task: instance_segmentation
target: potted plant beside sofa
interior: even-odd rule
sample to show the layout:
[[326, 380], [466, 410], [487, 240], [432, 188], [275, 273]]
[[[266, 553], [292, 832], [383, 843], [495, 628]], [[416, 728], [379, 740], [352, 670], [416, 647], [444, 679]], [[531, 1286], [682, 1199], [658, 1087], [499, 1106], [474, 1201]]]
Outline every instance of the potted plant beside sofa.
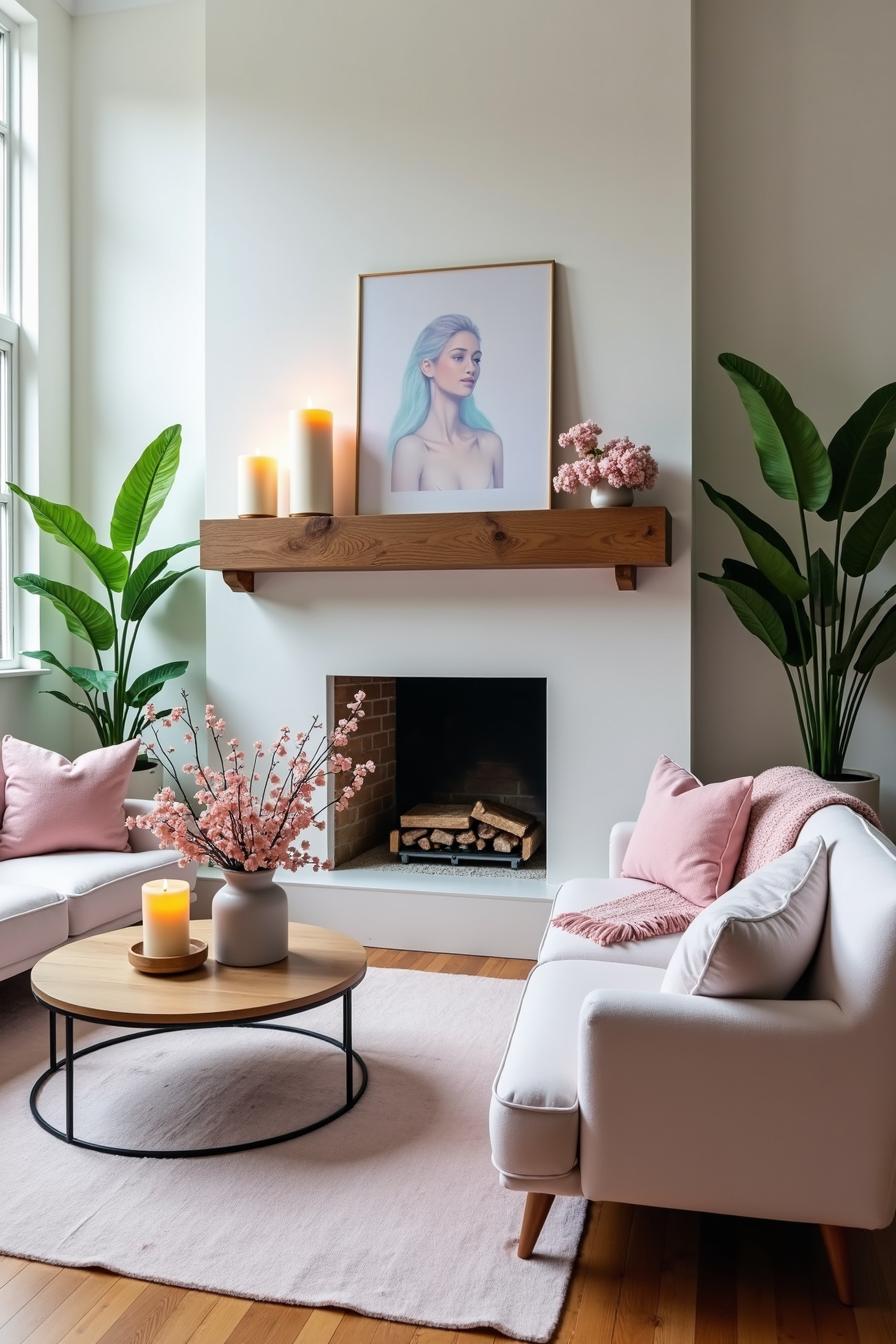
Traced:
[[[764, 369], [735, 354], [721, 354], [718, 361], [734, 382], [748, 416], [763, 478], [776, 495], [797, 505], [800, 559], [783, 536], [744, 505], [701, 481], [708, 498], [734, 522], [752, 562], [723, 559], [721, 576], [702, 573], [699, 577], [720, 587], [739, 620], [780, 661], [791, 691], [807, 763], [812, 770], [878, 809], [880, 779], [869, 771], [845, 769], [846, 754], [874, 670], [896, 652], [896, 584], [872, 601], [866, 602], [866, 583], [896, 540], [896, 485], [880, 494], [887, 450], [896, 428], [896, 382], [875, 390], [825, 445], [811, 420], [794, 402], [782, 384]], [[813, 545], [809, 531], [828, 523], [824, 545]]]
[[[174, 556], [199, 544], [194, 539], [144, 553], [139, 559], [137, 554], [172, 487], [179, 465], [182, 437], [180, 424], [168, 427], [146, 447], [128, 473], [117, 496], [109, 526], [110, 546], [99, 541], [93, 528], [76, 508], [43, 499], [10, 482], [9, 489], [27, 504], [39, 528], [77, 554], [102, 587], [102, 601], [83, 590], [34, 573], [19, 574], [14, 581], [22, 590], [36, 595], [59, 611], [70, 633], [90, 647], [94, 666], [71, 665], [48, 649], [22, 650], [23, 656], [38, 659], [61, 671], [80, 694], [78, 700], [55, 688], [42, 693], [52, 695], [88, 718], [102, 747], [138, 738], [146, 723], [141, 707], [158, 696], [169, 679], [182, 677], [189, 664], [184, 660], [171, 661], [138, 673], [134, 656], [142, 623], [150, 609], [195, 565], [180, 569], [168, 568]], [[136, 797], [152, 795], [159, 767], [144, 755], [137, 764], [129, 793]]]

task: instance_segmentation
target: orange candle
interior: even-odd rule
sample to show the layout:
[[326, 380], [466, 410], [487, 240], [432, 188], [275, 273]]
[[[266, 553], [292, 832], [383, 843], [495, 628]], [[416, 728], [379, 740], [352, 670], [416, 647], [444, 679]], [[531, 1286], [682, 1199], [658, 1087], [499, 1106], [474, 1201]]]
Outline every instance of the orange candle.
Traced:
[[333, 514], [333, 413], [327, 409], [310, 407], [306, 409], [289, 411], [289, 424], [290, 515]]
[[142, 886], [143, 954], [150, 957], [173, 957], [186, 955], [189, 951], [189, 923], [190, 887], [186, 881], [165, 879], [147, 882]]
[[238, 457], [238, 516], [242, 518], [272, 517], [277, 515], [278, 463], [277, 458], [258, 454], [251, 454]]

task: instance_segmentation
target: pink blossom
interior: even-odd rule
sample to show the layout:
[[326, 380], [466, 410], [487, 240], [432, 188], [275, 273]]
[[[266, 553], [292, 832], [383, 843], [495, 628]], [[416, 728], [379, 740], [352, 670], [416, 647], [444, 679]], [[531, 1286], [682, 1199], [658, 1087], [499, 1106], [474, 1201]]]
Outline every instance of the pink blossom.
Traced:
[[[375, 768], [372, 760], [355, 766], [336, 749], [357, 729], [364, 693], [360, 691], [347, 706], [350, 715], [340, 721], [337, 731], [325, 737], [316, 717], [313, 730], [320, 733], [320, 741], [311, 742], [309, 733], [295, 734], [299, 747], [291, 757], [283, 744], [291, 735], [286, 725], [273, 751], [277, 759], [287, 759], [287, 776], [269, 770], [267, 776], [255, 769], [247, 772], [237, 738], [230, 739], [225, 769], [186, 763], [178, 773], [164, 757], [175, 748], [164, 748], [159, 740], [154, 706], [146, 716], [156, 741], [145, 746], [161, 756], [163, 768], [178, 790], [167, 784], [156, 793], [152, 812], [127, 819], [128, 828], [152, 830], [162, 848], [178, 850], [181, 868], [190, 862], [206, 862], [226, 869], [254, 871], [281, 867], [291, 871], [308, 866], [315, 872], [329, 865], [310, 853], [310, 841], [298, 837], [311, 828], [326, 829], [320, 815], [328, 804], [315, 807], [315, 796], [331, 771], [351, 775], [334, 806], [343, 811]], [[186, 741], [199, 741], [186, 693], [182, 693], [183, 707], [172, 711], [167, 721], [170, 725], [184, 720], [189, 730], [184, 736]], [[205, 725], [217, 740], [225, 725], [212, 705], [207, 705], [204, 716]], [[190, 797], [179, 775], [192, 776], [195, 792]], [[263, 754], [260, 738], [254, 742], [256, 756]]]
[[581, 458], [569, 463], [561, 464], [553, 481], [555, 492], [573, 493], [581, 487], [591, 487], [599, 483], [601, 477], [598, 464], [600, 459], [596, 458]]
[[598, 451], [598, 439], [603, 431], [593, 420], [588, 420], [573, 426], [558, 437], [558, 445], [565, 450], [573, 449], [577, 457], [583, 458], [592, 455]]
[[150, 702], [143, 707], [142, 712], [143, 716], [150, 722], [155, 721], [157, 712], [153, 702]]
[[553, 481], [554, 492], [573, 493], [581, 487], [592, 488], [604, 480], [616, 488], [651, 489], [657, 479], [658, 466], [648, 445], [636, 446], [628, 437], [610, 440], [601, 447], [597, 442], [602, 430], [592, 421], [585, 421], [560, 435], [558, 442], [565, 449], [574, 449], [576, 458], [559, 466]]
[[617, 488], [650, 489], [655, 483], [658, 473], [658, 466], [648, 445], [636, 446], [629, 437], [609, 441], [598, 461], [601, 476], [611, 485]]

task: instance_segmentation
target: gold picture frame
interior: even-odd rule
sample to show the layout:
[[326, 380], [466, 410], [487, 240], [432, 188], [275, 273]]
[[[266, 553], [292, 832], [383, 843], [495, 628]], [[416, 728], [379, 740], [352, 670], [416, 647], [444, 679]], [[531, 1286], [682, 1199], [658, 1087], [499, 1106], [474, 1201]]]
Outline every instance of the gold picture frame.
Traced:
[[[356, 402], [355, 510], [362, 515], [550, 508], [554, 419], [555, 260], [474, 264], [365, 273], [358, 275]], [[479, 375], [484, 365], [484, 395], [479, 403]], [[440, 344], [447, 330], [457, 347]]]

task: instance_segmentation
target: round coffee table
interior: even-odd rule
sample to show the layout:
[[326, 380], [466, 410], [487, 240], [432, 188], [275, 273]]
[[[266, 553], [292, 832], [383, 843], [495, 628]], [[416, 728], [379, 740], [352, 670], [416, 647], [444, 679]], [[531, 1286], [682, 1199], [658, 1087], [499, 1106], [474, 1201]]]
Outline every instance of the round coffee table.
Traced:
[[[212, 1156], [262, 1147], [300, 1137], [334, 1121], [355, 1106], [367, 1087], [366, 1063], [352, 1047], [352, 990], [366, 975], [367, 957], [363, 945], [338, 932], [312, 925], [290, 923], [288, 957], [260, 968], [234, 968], [209, 960], [198, 969], [171, 976], [147, 975], [130, 966], [127, 949], [141, 936], [139, 926], [110, 931], [64, 945], [47, 954], [32, 968], [31, 981], [34, 997], [49, 1010], [50, 1064], [33, 1085], [29, 1101], [34, 1117], [45, 1130], [69, 1144], [114, 1155], [164, 1158]], [[207, 1148], [173, 1149], [135, 1149], [91, 1142], [74, 1134], [74, 1062], [83, 1056], [145, 1036], [175, 1031], [231, 1026], [282, 1031], [315, 1038], [345, 1053], [345, 1101], [337, 1109], [303, 1127], [262, 1139]], [[272, 1021], [339, 999], [343, 1002], [343, 1040]], [[65, 1070], [65, 1130], [55, 1127], [40, 1112], [38, 1102], [45, 1083], [58, 1071]], [[73, 1021], [126, 1027], [147, 1026], [147, 1030], [130, 1032], [74, 1050]], [[212, 945], [212, 921], [192, 921], [189, 934]], [[57, 1058], [57, 1015], [64, 1017], [65, 1056]], [[355, 1086], [355, 1062], [360, 1068], [359, 1086]]]

